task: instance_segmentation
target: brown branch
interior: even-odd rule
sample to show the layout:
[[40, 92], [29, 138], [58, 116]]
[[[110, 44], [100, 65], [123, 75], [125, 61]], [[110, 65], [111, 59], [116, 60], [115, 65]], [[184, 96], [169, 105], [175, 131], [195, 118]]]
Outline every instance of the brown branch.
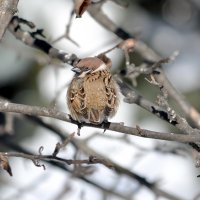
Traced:
[[[170, 199], [175, 200], [179, 200], [181, 199], [177, 197], [166, 192], [161, 189], [157, 188], [157, 185], [148, 181], [144, 177], [140, 176], [133, 172], [106, 158], [106, 162], [109, 163], [109, 166], [112, 166], [112, 169], [119, 174], [128, 175], [131, 179], [135, 180], [152, 191], [154, 193], [159, 196], [163, 196]], [[31, 116], [27, 118], [31, 120], [32, 120], [42, 126], [50, 130], [55, 134], [62, 138], [62, 139], [66, 138], [66, 134], [65, 132], [54, 125], [44, 122], [40, 119], [36, 117], [32, 118]], [[101, 158], [105, 157], [103, 156], [84, 144], [83, 140], [78, 140], [74, 138], [71, 142], [72, 145], [85, 153], [89, 155], [97, 155], [95, 156]], [[28, 152], [21, 147], [7, 139], [6, 140], [5, 138], [4, 143], [10, 147], [15, 150], [26, 153], [26, 154], [30, 154], [30, 152]], [[114, 195], [117, 193], [111, 189], [106, 189], [102, 187], [94, 182], [89, 181], [87, 178], [81, 176], [77, 177], [81, 179], [92, 185], [104, 191], [106, 191], [106, 190], [110, 193]], [[50, 162], [50, 164], [52, 164], [56, 166], [66, 170], [69, 171], [69, 169], [65, 167], [59, 163]], [[111, 191], [111, 192], [108, 191], [112, 190]]]
[[63, 144], [57, 143], [53, 153], [52, 155], [55, 157], [59, 152], [62, 148], [66, 147], [68, 143], [70, 143], [74, 137], [75, 133], [75, 132], [71, 134], [63, 141], [65, 142], [61, 143]]
[[125, 97], [124, 101], [127, 103], [133, 104], [133, 103], [138, 105], [158, 117], [169, 123], [179, 129], [182, 133], [189, 134], [199, 134], [200, 132], [198, 129], [193, 129], [187, 122], [184, 118], [182, 118], [178, 115], [176, 115], [176, 117], [172, 119], [171, 119], [170, 115], [171, 115], [168, 111], [161, 107], [151, 102], [146, 99], [141, 95], [136, 92], [136, 90], [132, 88], [122, 81], [122, 80], [119, 76], [115, 76], [115, 77], [120, 88], [122, 93]]
[[[34, 33], [29, 32], [21, 30], [20, 24], [21, 20], [17, 17], [13, 17], [13, 18], [9, 26], [9, 30], [14, 34], [17, 39], [19, 39], [28, 45], [35, 47], [47, 53], [50, 57], [59, 59], [64, 62], [72, 65], [79, 59], [73, 54], [65, 53], [53, 47], [48, 43], [44, 40], [39, 39], [35, 37], [36, 33], [38, 34], [38, 30]], [[164, 87], [168, 89], [170, 95], [178, 102], [181, 108], [184, 112], [188, 118], [190, 118], [197, 127], [200, 128], [200, 115], [196, 109], [186, 101], [182, 95], [177, 92], [168, 80], [161, 69], [160, 70], [159, 77], [157, 74], [157, 81], [163, 84]], [[101, 3], [99, 4], [95, 4], [89, 9], [89, 13], [93, 16], [92, 17], [102, 24], [104, 27], [113, 32], [119, 37], [123, 39], [133, 38], [133, 36], [129, 34], [125, 31], [123, 29], [119, 28], [102, 12], [101, 7]], [[139, 52], [147, 61], [154, 62], [161, 60], [159, 55], [158, 55], [144, 43], [142, 41], [138, 41], [135, 45], [135, 50]]]
[[[83, 176], [82, 176], [77, 177], [77, 178], [90, 185], [97, 188], [98, 189], [109, 194], [115, 196], [123, 198], [121, 199], [125, 199], [127, 198], [123, 195], [119, 193], [109, 189], [109, 188], [104, 187], [93, 181]], [[4, 143], [2, 143], [11, 149], [12, 149], [16, 151], [23, 152], [25, 154], [32, 155], [32, 153], [23, 148], [15, 143], [16, 142], [11, 142], [10, 140], [6, 139], [4, 139]], [[59, 168], [68, 172], [72, 174], [74, 172], [70, 169], [66, 167], [68, 166], [65, 164], [63, 165], [62, 163], [58, 162], [48, 161], [44, 161], [51, 165]], [[1, 144], [1, 139], [0, 142]]]
[[[6, 107], [10, 107], [7, 109], [11, 111], [8, 111], [9, 112], [15, 112], [22, 113], [32, 115], [51, 117], [62, 120], [77, 124], [75, 123], [77, 122], [71, 121], [71, 120], [67, 115], [58, 111], [51, 109], [46, 108], [34, 107], [34, 109], [30, 108], [30, 106], [26, 106], [25, 110], [20, 107], [24, 105], [15, 104], [11, 104], [14, 105], [18, 107], [16, 108], [10, 108], [11, 103], [10, 105], [6, 105]], [[114, 131], [121, 131], [121, 130], [125, 131], [129, 130], [131, 132], [126, 134], [128, 134], [140, 136], [145, 137], [149, 137], [154, 138], [154, 136], [150, 134], [154, 133], [155, 134], [157, 132], [150, 132], [146, 130], [141, 129], [138, 127], [134, 128], [128, 127], [123, 126], [122, 124], [108, 123], [106, 128], [110, 130], [113, 130], [111, 129], [112, 127]], [[34, 38], [35, 39], [33, 43], [29, 46], [33, 46], [38, 48], [44, 51], [49, 54], [49, 50], [51, 49], [52, 51], [52, 47], [49, 47], [48, 51], [47, 52], [45, 48], [44, 50], [42, 46], [36, 46], [35, 44], [36, 40], [37, 42], [41, 40], [38, 40], [40, 39]], [[83, 124], [83, 126], [90, 126], [100, 128], [105, 128], [105, 126], [104, 125], [96, 126], [88, 124]], [[163, 133], [163, 135], [167, 135], [169, 133]], [[195, 129], [194, 134], [198, 133], [197, 132]], [[176, 135], [177, 135], [177, 137], [181, 136], [177, 134], [173, 134]], [[20, 39], [27, 39], [22, 37], [21, 37]], [[185, 141], [185, 140], [181, 140], [181, 142], [185, 142]], [[179, 199], [177, 198], [172, 198], [171, 196], [171, 199]], [[22, 112], [21, 112], [21, 108], [24, 111]], [[173, 139], [172, 138], [168, 140], [175, 140]], [[14, 111], [12, 111], [12, 109], [16, 110]], [[36, 109], [38, 111], [33, 111]], [[3, 109], [5, 109], [4, 107], [3, 105]], [[40, 114], [40, 110], [41, 108], [41, 112]], [[124, 129], [124, 127], [126, 128], [128, 129]], [[187, 139], [186, 142], [188, 142], [188, 140]], [[68, 62], [71, 63], [71, 62], [72, 61]], [[7, 112], [7, 111], [3, 110], [6, 112]]]
[[[164, 74], [163, 70], [160, 67], [159, 72], [160, 72], [157, 76], [156, 78], [157, 82], [162, 83], [163, 86], [168, 90], [169, 94], [178, 104], [187, 117], [188, 118], [194, 123], [196, 127], [200, 129], [200, 113], [182, 96], [172, 85]], [[134, 36], [123, 29], [119, 27], [103, 13], [102, 8], [102, 4], [93, 4], [88, 10], [90, 15], [99, 23], [108, 30], [112, 32], [120, 38], [124, 40], [124, 39], [135, 38]], [[139, 53], [145, 60], [151, 63], [155, 63], [162, 59], [160, 55], [157, 54], [157, 53], [141, 40], [138, 40], [135, 45], [134, 47], [135, 51]]]
[[[68, 64], [72, 64], [72, 63], [76, 62], [77, 58], [76, 56], [72, 56], [72, 57], [68, 54], [64, 53], [60, 53], [60, 51], [54, 48], [46, 42], [46, 41], [35, 38], [36, 37], [32, 34], [28, 32], [24, 32], [20, 27], [19, 24], [22, 20], [20, 18], [16, 17], [15, 16], [9, 26], [11, 31], [14, 34], [27, 44], [31, 46], [31, 45], [36, 47], [40, 49], [49, 54], [50, 54], [50, 56], [59, 58], [60, 59], [64, 62], [68, 62]], [[141, 45], [144, 52], [145, 52], [145, 48], [146, 49], [152, 53], [152, 50], [148, 49], [148, 47]], [[156, 111], [152, 114], [156, 114], [159, 113], [160, 115], [160, 111], [158, 110], [153, 110]], [[193, 115], [197, 116], [197, 112], [194, 110], [192, 111]], [[169, 93], [170, 95], [171, 88], [167, 88], [169, 89]], [[182, 131], [184, 131], [184, 129], [179, 129]], [[153, 69], [155, 65], [157, 67], [156, 63], [153, 67]], [[158, 61], [159, 64], [160, 66], [160, 61]], [[181, 124], [183, 124], [183, 119], [182, 122]], [[108, 23], [112, 23], [110, 22], [108, 21]], [[135, 46], [137, 46], [137, 42]], [[101, 15], [100, 20], [102, 17]], [[154, 57], [155, 59], [155, 54]], [[154, 108], [156, 107], [151, 107]], [[66, 58], [67, 56], [67, 60]], [[24, 23], [24, 20], [23, 21]]]
[[37, 166], [41, 167], [43, 165], [38, 164], [40, 160], [41, 161], [50, 161], [57, 162], [63, 164], [71, 165], [90, 164], [102, 164], [107, 167], [111, 168], [112, 166], [107, 163], [104, 159], [100, 159], [93, 156], [90, 156], [88, 159], [80, 160], [66, 159], [51, 155], [43, 155], [39, 154], [39, 155], [34, 154], [30, 154], [15, 152], [0, 152], [0, 156], [9, 157], [17, 157], [24, 158], [30, 160]]
[[[31, 28], [35, 27], [33, 23], [22, 19], [16, 16], [14, 16], [11, 21], [8, 27], [10, 32], [18, 39], [20, 40], [27, 45], [38, 49], [44, 52], [50, 56], [50, 58], [55, 58], [60, 60], [65, 63], [69, 63], [67, 64], [72, 65], [77, 61], [78, 57], [74, 54], [64, 52], [55, 48], [45, 40], [44, 39], [40, 39], [37, 37], [38, 35], [44, 37], [42, 33], [43, 30], [39, 29], [38, 29], [34, 32], [25, 31], [20, 27], [21, 23], [25, 23], [27, 25]], [[31, 27], [30, 25], [31, 23]]]
[[186, 100], [184, 96], [177, 91], [170, 82], [165, 75], [162, 69], [159, 69], [159, 73], [157, 73], [154, 75], [156, 79], [156, 81], [163, 85], [166, 89], [171, 97], [175, 100], [177, 104], [182, 110], [186, 116], [188, 118], [193, 122], [196, 127], [200, 129], [200, 113]]
[[[200, 135], [198, 130], [193, 129], [193, 134], [189, 135], [178, 134], [174, 133], [164, 133], [147, 130], [136, 127], [137, 128], [129, 127], [125, 126], [120, 123], [109, 123], [97, 125], [83, 123], [82, 126], [86, 126], [110, 130], [123, 133], [125, 134], [148, 138], [158, 139], [172, 141], [185, 142], [183, 143], [194, 142], [200, 142]], [[11, 103], [4, 101], [0, 103], [0, 112], [11, 112], [24, 114], [36, 116], [41, 116], [53, 118], [72, 123], [77, 124], [79, 124], [75, 121], [74, 121], [66, 114], [57, 110], [43, 107], [33, 106]]]
[[67, 39], [73, 43], [75, 45], [79, 47], [79, 44], [74, 40], [70, 37], [70, 32], [72, 24], [72, 22], [75, 12], [74, 14], [74, 10], [72, 10], [70, 14], [70, 16], [68, 24], [67, 23], [65, 33], [54, 40], [52, 42], [53, 44], [63, 39]]
[[[176, 51], [169, 57], [168, 57], [161, 59], [156, 62], [152, 63], [146, 62], [144, 62], [138, 66], [134, 66], [136, 65], [133, 63], [129, 64], [131, 63], [126, 64], [126, 67], [121, 70], [120, 73], [121, 74], [125, 77], [132, 81], [132, 82], [135, 81], [136, 83], [136, 78], [143, 74], [147, 75], [151, 75], [154, 72], [156, 72], [156, 69], [160, 67], [161, 67], [162, 64], [170, 63], [168, 62], [174, 61], [178, 54], [178, 51]], [[128, 55], [129, 57], [129, 51], [127, 56], [126, 54], [128, 53], [125, 53], [125, 59]], [[126, 39], [124, 42], [127, 41]], [[135, 43], [137, 43], [136, 41]], [[133, 85], [135, 85], [134, 83]]]
[[1, 0], [0, 3], [0, 42], [7, 28], [8, 24], [9, 24], [11, 19], [15, 13], [16, 11], [17, 13], [17, 9], [18, 1], [20, 0]]

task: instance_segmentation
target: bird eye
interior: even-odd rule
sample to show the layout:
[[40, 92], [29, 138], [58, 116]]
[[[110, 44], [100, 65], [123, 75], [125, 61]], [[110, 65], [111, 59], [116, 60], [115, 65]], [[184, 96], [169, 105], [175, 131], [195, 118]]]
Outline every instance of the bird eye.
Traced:
[[85, 69], [81, 70], [86, 73], [90, 72], [92, 70], [90, 68], [86, 67], [83, 68]]
[[84, 67], [84, 70], [82, 71], [88, 71], [90, 69], [88, 67]]

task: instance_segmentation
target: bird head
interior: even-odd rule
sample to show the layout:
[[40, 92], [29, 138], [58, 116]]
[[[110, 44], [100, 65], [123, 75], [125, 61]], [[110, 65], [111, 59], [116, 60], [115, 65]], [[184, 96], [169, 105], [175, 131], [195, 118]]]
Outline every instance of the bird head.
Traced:
[[108, 69], [108, 67], [100, 58], [96, 57], [90, 57], [82, 59], [72, 68], [72, 71], [74, 71], [78, 77], [83, 77], [87, 74], [92, 73], [103, 70]]

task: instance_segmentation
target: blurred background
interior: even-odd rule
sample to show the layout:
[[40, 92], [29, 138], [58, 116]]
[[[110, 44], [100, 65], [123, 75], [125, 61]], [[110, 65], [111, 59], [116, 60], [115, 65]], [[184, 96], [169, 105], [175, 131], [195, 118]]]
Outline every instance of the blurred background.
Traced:
[[[164, 65], [164, 70], [168, 78], [177, 90], [181, 92], [196, 109], [200, 111], [200, 69], [199, 65], [200, 59], [200, 1], [196, 0], [136, 0], [127, 2], [128, 6], [124, 7], [118, 5], [112, 1], [107, 1], [103, 7], [104, 12], [120, 27], [132, 34], [137, 34], [138, 38], [146, 43], [163, 57], [168, 57], [178, 50], [179, 55], [174, 62]], [[167, 153], [172, 149], [185, 149], [185, 146], [174, 142], [157, 141], [132, 136], [125, 140], [121, 140], [122, 134], [107, 131], [103, 135], [101, 130], [90, 128], [83, 128], [80, 136], [74, 136], [95, 151], [152, 182], [156, 182], [160, 188], [185, 200], [193, 200], [200, 192], [200, 178], [196, 178], [200, 174], [200, 170], [195, 168], [195, 162], [189, 153], [181, 150], [179, 154]], [[0, 45], [0, 96], [17, 103], [50, 107], [56, 98], [56, 107], [64, 112], [68, 112], [65, 98], [68, 85], [73, 77], [73, 73], [69, 65], [57, 62], [51, 62], [45, 54], [18, 41], [7, 31]], [[70, 36], [79, 46], [75, 45], [67, 39], [64, 39], [54, 42], [59, 37], [64, 34], [73, 6], [73, 2], [69, 0], [20, 0], [18, 6], [18, 15], [27, 20], [34, 22], [37, 28], [42, 28], [48, 42], [57, 48], [66, 52], [75, 53], [78, 57], [94, 56], [118, 44], [121, 40], [97, 23], [86, 11], [81, 18], [74, 18], [71, 27]], [[12, 158], [10, 162], [14, 177], [10, 177], [2, 170], [0, 174], [0, 200], [18, 199], [23, 200], [35, 200], [39, 199], [48, 200], [66, 199], [77, 200], [82, 199], [86, 200], [93, 199], [121, 199], [120, 197], [106, 195], [96, 188], [79, 179], [74, 175], [50, 165], [46, 165], [46, 170], [34, 166], [32, 162], [19, 158]], [[130, 195], [130, 199], [139, 200], [152, 200], [156, 198], [150, 190], [140, 185], [128, 177], [117, 174], [112, 170], [100, 165], [95, 165], [87, 176], [91, 180], [107, 188], [111, 188], [118, 193]], [[60, 138], [55, 134], [28, 121], [16, 117], [14, 123], [12, 134], [13, 141], [25, 148], [37, 153], [40, 146], [44, 147], [43, 154], [51, 154]], [[123, 122], [128, 126], [139, 126], [150, 130], [166, 132], [177, 130], [136, 105], [124, 103], [122, 95], [118, 114], [110, 121], [117, 122]], [[155, 101], [157, 90], [141, 77], [138, 81], [136, 89], [148, 99]], [[125, 61], [123, 54], [120, 50], [115, 50], [108, 54], [113, 63], [113, 72], [124, 67]], [[67, 133], [71, 133], [77, 130], [77, 126], [51, 119], [45, 119], [46, 121], [56, 125]], [[75, 155], [79, 158], [85, 158], [81, 151], [77, 152], [69, 145], [59, 155], [65, 158], [73, 159]], [[137, 55], [133, 52], [130, 57], [137, 62]], [[5, 151], [6, 147], [0, 145], [0, 151]], [[0, 114], [0, 122], [3, 123], [3, 116]], [[64, 187], [67, 191], [61, 196]], [[92, 138], [87, 140], [88, 136]]]

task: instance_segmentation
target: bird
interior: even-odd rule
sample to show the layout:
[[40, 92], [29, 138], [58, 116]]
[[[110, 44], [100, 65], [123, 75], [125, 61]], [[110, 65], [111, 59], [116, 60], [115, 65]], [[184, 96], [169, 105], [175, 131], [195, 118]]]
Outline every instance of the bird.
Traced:
[[113, 78], [110, 71], [111, 65], [111, 60], [104, 56], [97, 57], [87, 57], [80, 60], [72, 69], [75, 73], [74, 77], [69, 85], [67, 93], [67, 103], [72, 119], [77, 121], [80, 123], [89, 123], [98, 125], [104, 122], [108, 122], [108, 118], [113, 117], [116, 113], [118, 109], [119, 103], [119, 89], [117, 84]]

